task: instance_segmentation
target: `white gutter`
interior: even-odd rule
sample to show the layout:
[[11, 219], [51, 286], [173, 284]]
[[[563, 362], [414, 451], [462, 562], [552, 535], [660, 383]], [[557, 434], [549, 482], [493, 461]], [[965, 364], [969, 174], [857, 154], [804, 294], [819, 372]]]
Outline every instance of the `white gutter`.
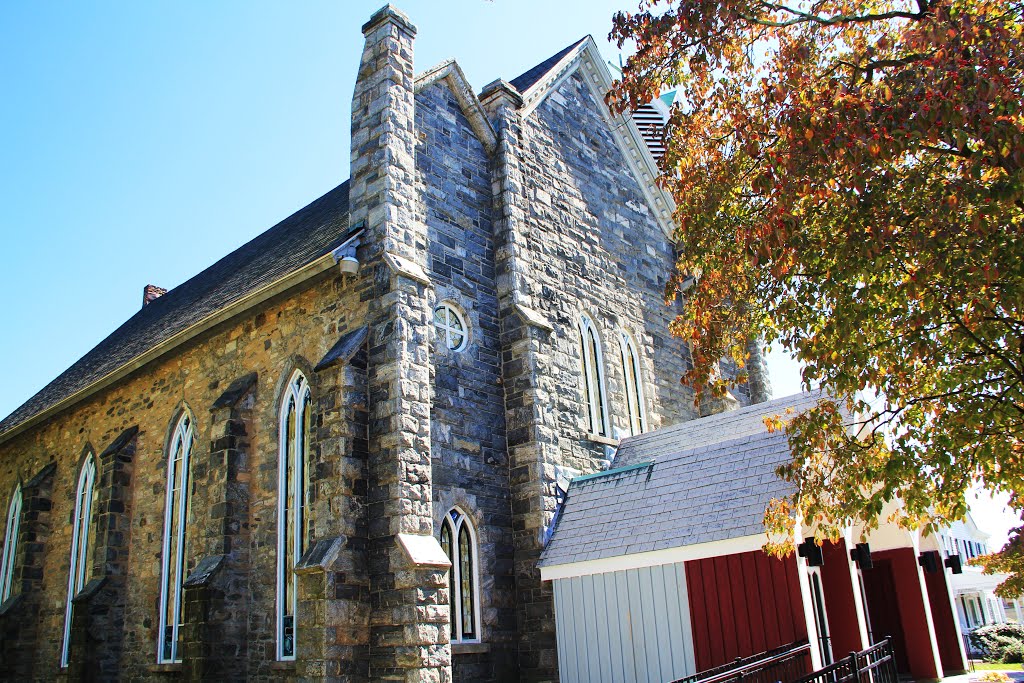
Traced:
[[334, 252], [350, 243], [363, 234], [361, 229], [336, 249], [323, 255], [306, 265], [246, 295], [198, 322], [182, 330], [85, 387], [0, 434], [0, 445], [54, 415], [118, 381], [138, 369], [164, 355], [210, 329], [335, 266]]
[[762, 549], [768, 537], [760, 534], [676, 547], [660, 550], [620, 555], [600, 559], [579, 561], [541, 567], [541, 577], [544, 581], [663, 565], [753, 551]]

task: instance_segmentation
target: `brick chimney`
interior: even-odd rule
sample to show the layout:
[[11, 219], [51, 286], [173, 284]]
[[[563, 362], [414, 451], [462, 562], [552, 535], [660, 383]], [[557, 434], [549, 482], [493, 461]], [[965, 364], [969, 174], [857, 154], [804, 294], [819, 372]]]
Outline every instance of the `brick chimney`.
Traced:
[[145, 307], [160, 297], [167, 293], [167, 289], [151, 284], [147, 284], [144, 288], [143, 301], [142, 306]]

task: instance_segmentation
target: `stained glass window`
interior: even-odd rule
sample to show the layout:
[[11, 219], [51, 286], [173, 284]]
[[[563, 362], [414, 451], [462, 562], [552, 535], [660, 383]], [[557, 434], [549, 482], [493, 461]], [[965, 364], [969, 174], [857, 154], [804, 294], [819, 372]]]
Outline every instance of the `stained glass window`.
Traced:
[[7, 517], [2, 558], [0, 562], [0, 603], [7, 600], [12, 592], [12, 582], [14, 573], [22, 505], [22, 495], [20, 486], [13, 491]]
[[459, 509], [455, 508], [446, 515], [441, 528], [441, 544], [444, 551], [453, 564], [449, 572], [449, 579], [451, 614], [451, 642], [470, 642], [479, 640], [478, 578], [477, 571], [477, 547], [475, 533], [471, 523]]
[[636, 435], [646, 431], [646, 422], [641, 377], [637, 354], [631, 338], [624, 332], [620, 332], [620, 344], [627, 408], [631, 435]]
[[439, 340], [449, 349], [456, 351], [464, 350], [468, 337], [467, 326], [461, 314], [451, 305], [443, 302], [434, 309], [434, 325]]
[[278, 506], [277, 589], [277, 659], [282, 660], [293, 660], [296, 654], [297, 608], [297, 580], [294, 570], [308, 543], [312, 528], [307, 513], [307, 497], [309, 493], [307, 466], [311, 417], [311, 397], [309, 385], [302, 373], [296, 372], [289, 383], [282, 405], [280, 431]]
[[164, 530], [161, 560], [161, 584], [158, 663], [181, 662], [179, 633], [182, 620], [182, 599], [185, 565], [186, 526], [189, 512], [190, 492], [190, 472], [191, 452], [194, 441], [193, 421], [188, 413], [183, 413], [176, 423], [168, 453]]
[[582, 363], [583, 389], [589, 431], [594, 434], [608, 437], [608, 422], [607, 407], [602, 360], [602, 353], [599, 338], [592, 320], [588, 316], [582, 315], [579, 322], [581, 365]]
[[72, 600], [82, 589], [90, 578], [94, 541], [91, 526], [91, 516], [96, 500], [95, 478], [96, 474], [96, 466], [93, 454], [88, 454], [82, 466], [76, 491], [75, 512], [72, 533], [72, 542], [62, 650], [61, 657], [61, 667], [67, 667], [69, 659], [69, 641], [73, 607]]

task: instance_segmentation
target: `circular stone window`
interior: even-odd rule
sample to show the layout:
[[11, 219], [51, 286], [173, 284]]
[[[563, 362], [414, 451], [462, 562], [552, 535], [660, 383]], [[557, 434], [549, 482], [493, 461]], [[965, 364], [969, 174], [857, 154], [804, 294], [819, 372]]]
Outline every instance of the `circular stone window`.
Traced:
[[465, 348], [468, 338], [467, 326], [463, 317], [456, 308], [447, 303], [442, 303], [434, 309], [434, 323], [438, 338], [448, 349], [455, 351], [461, 351]]

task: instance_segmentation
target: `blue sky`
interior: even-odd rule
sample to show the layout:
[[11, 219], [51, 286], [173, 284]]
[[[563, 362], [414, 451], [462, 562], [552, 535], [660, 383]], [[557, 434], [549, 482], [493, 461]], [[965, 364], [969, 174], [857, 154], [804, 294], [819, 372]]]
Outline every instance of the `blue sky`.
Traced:
[[[0, 192], [2, 243], [0, 281], [5, 333], [0, 338], [0, 415], [9, 413], [136, 312], [146, 283], [173, 287], [348, 177], [349, 108], [362, 42], [360, 27], [383, 2], [366, 2], [40, 2], [7, 4], [0, 30], [0, 75], [4, 104], [0, 109]], [[416, 44], [417, 72], [455, 56], [477, 90], [497, 77], [512, 78], [586, 34], [593, 33], [610, 59], [615, 53], [605, 41], [617, 2], [591, 0], [553, 3], [468, 0], [455, 2], [417, 1], [398, 4], [419, 28]]]
[[[5, 4], [0, 33], [0, 136], [0, 244], [0, 299], [5, 313], [0, 345], [0, 415], [7, 415], [137, 311], [146, 283], [172, 288], [348, 177], [349, 108], [362, 42], [360, 27], [383, 1], [285, 3], [253, 0], [58, 3], [43, 1]], [[614, 11], [635, 7], [635, 0], [494, 0], [408, 1], [397, 4], [418, 27], [415, 62], [418, 72], [454, 56], [477, 91], [496, 78], [511, 79], [586, 34], [593, 34], [607, 59], [617, 61], [617, 51], [606, 40]], [[772, 360], [776, 397], [799, 389], [795, 366], [776, 356]]]

